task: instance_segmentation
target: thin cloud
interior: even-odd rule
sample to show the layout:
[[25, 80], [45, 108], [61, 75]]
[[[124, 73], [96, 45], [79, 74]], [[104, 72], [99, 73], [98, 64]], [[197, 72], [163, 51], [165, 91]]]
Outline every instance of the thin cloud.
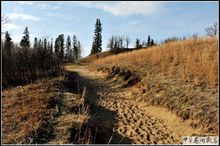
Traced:
[[106, 12], [108, 12], [114, 15], [120, 16], [124, 16], [136, 14], [140, 14], [149, 15], [157, 13], [161, 11], [163, 4], [162, 6], [162, 2], [151, 2], [139, 1], [135, 1], [111, 2], [90, 2], [77, 1], [73, 2], [70, 2], [84, 7], [92, 8], [96, 7], [94, 8], [100, 9]]
[[37, 2], [31, 1], [20, 1], [16, 3], [19, 3], [17, 4], [27, 5], [31, 5]]
[[60, 6], [53, 6], [46, 4], [38, 4], [37, 7], [38, 8], [42, 10], [57, 10], [61, 8]]
[[37, 8], [43, 10], [57, 10], [61, 8], [60, 6], [53, 6], [46, 3], [48, 2], [43, 1], [39, 2], [35, 1], [21, 1], [16, 3], [19, 3], [17, 4], [26, 5], [33, 5]]
[[28, 20], [37, 21], [41, 19], [39, 18], [38, 17], [27, 14], [21, 13], [10, 13], [12, 14], [8, 14], [9, 19], [13, 20], [14, 19], [19, 19]]
[[16, 24], [9, 23], [5, 25], [4, 25], [3, 29], [6, 30], [10, 30], [21, 29], [22, 27]]

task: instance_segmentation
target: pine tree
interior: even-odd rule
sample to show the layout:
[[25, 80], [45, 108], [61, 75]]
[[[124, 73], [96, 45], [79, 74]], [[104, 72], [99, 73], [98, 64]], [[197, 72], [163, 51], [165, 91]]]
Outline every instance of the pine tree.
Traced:
[[47, 41], [45, 37], [44, 42], [44, 49], [43, 47], [44, 51], [47, 50]]
[[71, 51], [70, 53], [71, 47], [71, 39], [69, 35], [68, 36], [66, 42], [66, 57], [69, 61], [71, 58], [71, 53], [70, 55]]
[[77, 44], [77, 38], [75, 34], [73, 37], [73, 61], [76, 62], [77, 58], [77, 57], [78, 53], [77, 55], [78, 51]]
[[136, 41], [136, 47], [137, 49], [141, 48], [140, 39], [137, 38]]
[[4, 44], [2, 50], [2, 61], [3, 59], [4, 63], [2, 63], [2, 76], [3, 80], [4, 78], [6, 79], [10, 79], [12, 78], [12, 74], [14, 73], [13, 69], [14, 67], [12, 53], [13, 43], [9, 33], [7, 32], [9, 31], [6, 31], [5, 36]]
[[50, 47], [50, 51], [53, 52], [53, 39], [51, 39]]
[[33, 48], [36, 49], [37, 49], [38, 45], [38, 41], [36, 37], [35, 36]]
[[5, 41], [4, 46], [6, 53], [8, 57], [11, 57], [11, 53], [12, 47], [13, 45], [12, 40], [9, 33], [7, 32], [9, 31], [6, 31], [5, 36]]
[[55, 41], [55, 52], [57, 59], [60, 65], [61, 62], [62, 64], [62, 62], [64, 58], [64, 35], [62, 34], [58, 36]]
[[64, 34], [61, 34], [60, 37], [60, 59], [63, 60], [64, 56]]
[[29, 34], [28, 27], [26, 27], [23, 34], [24, 34], [24, 36], [21, 41], [20, 44], [21, 46], [25, 48], [29, 48], [30, 46]]
[[55, 39], [55, 53], [58, 58], [59, 54], [58, 56], [59, 53], [59, 37]]
[[81, 55], [81, 44], [79, 40], [77, 43], [77, 61], [80, 59]]
[[100, 19], [97, 19], [96, 21], [94, 34], [93, 43], [92, 47], [91, 54], [98, 53], [102, 51], [102, 34], [101, 36], [102, 30], [102, 25], [100, 21]]
[[151, 39], [149, 34], [148, 36], [147, 43], [147, 47], [150, 46], [151, 42]]
[[154, 43], [154, 42], [153, 38], [152, 40], [151, 38], [150, 46], [156, 45]]

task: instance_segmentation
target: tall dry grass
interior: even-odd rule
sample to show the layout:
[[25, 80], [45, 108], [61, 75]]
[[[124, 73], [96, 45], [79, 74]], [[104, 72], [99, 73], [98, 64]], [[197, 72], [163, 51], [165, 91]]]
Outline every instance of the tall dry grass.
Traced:
[[53, 78], [55, 79], [40, 82], [16, 88], [3, 90], [2, 105], [2, 132], [3, 134], [2, 139], [2, 143], [9, 144], [22, 144], [26, 143], [26, 144], [31, 142], [31, 133], [36, 132], [44, 121], [45, 115], [51, 114], [51, 110], [47, 108], [47, 103], [52, 99], [50, 98], [56, 96], [56, 89], [54, 86], [59, 80], [61, 78]]
[[207, 84], [216, 86], [218, 81], [218, 38], [205, 38], [191, 39], [183, 41], [172, 42], [165, 44], [156, 46], [149, 48], [121, 54], [100, 59], [94, 62], [93, 65], [98, 66], [98, 65], [115, 64], [128, 64], [132, 65], [136, 67], [140, 67], [144, 68], [145, 65], [150, 65], [151, 67], [155, 67], [159, 68], [159, 72], [169, 77], [177, 77], [184, 81], [191, 81], [197, 85], [203, 84]]

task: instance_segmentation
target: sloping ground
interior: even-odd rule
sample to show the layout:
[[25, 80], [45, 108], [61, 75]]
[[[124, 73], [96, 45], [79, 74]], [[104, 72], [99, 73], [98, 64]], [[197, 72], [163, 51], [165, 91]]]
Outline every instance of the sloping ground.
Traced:
[[88, 122], [89, 116], [88, 105], [86, 105], [84, 99], [85, 93], [80, 91], [76, 87], [76, 83], [67, 76], [65, 78], [61, 77], [44, 81], [37, 83], [6, 90], [3, 91], [2, 108], [2, 126], [3, 132], [2, 143], [7, 144], [65, 144], [74, 143], [83, 144], [94, 143], [94, 134], [95, 136], [94, 128], [90, 126]]
[[[125, 67], [127, 68], [116, 66], [118, 67], [112, 66], [114, 67], [108, 67], [102, 68], [99, 70], [108, 74], [107, 78], [113, 78], [116, 82], [120, 81], [118, 86], [124, 88], [134, 86], [129, 91], [125, 90], [125, 92], [132, 92], [131, 98], [138, 98], [137, 100], [142, 103], [155, 106], [164, 107], [169, 110], [182, 119], [182, 121], [187, 121], [192, 128], [199, 128], [203, 129], [202, 135], [216, 135], [218, 132], [218, 101], [217, 88], [212, 88], [204, 86], [197, 86], [189, 83], [187, 84], [176, 79], [172, 79], [161, 76], [156, 76], [152, 74], [148, 76], [144, 76], [139, 73], [138, 74], [138, 70], [131, 70], [131, 68]], [[152, 70], [148, 69], [149, 73]]]
[[[99, 143], [106, 144], [108, 143], [117, 144], [131, 143], [136, 144], [173, 144], [182, 142], [182, 136], [199, 135], [216, 135], [216, 127], [205, 132], [203, 127], [197, 126], [192, 127], [191, 120], [184, 120], [171, 111], [169, 111], [161, 106], [151, 106], [151, 97], [159, 97], [164, 94], [159, 92], [159, 88], [156, 83], [148, 88], [143, 88], [145, 84], [141, 84], [144, 78], [137, 73], [127, 76], [126, 82], [123, 77], [124, 73], [121, 76], [113, 71], [114, 74], [110, 75], [106, 73], [88, 70], [88, 66], [67, 66], [66, 69], [69, 72], [63, 77], [45, 81], [13, 89], [3, 91], [3, 121], [2, 125], [3, 131], [2, 143], [12, 144], [34, 144], [38, 143], [45, 144], [68, 144], [72, 143], [79, 144]], [[135, 80], [140, 77], [142, 81]], [[150, 81], [143, 83], [154, 83]]]
[[53, 109], [47, 108], [48, 104], [52, 98], [52, 97], [56, 96], [57, 90], [57, 82], [61, 79], [57, 78], [56, 79], [45, 81], [41, 83], [33, 84], [22, 86], [12, 89], [3, 90], [2, 105], [2, 143], [8, 144], [13, 143], [11, 144], [31, 143], [31, 137], [29, 137], [33, 132], [38, 130], [49, 118], [50, 120], [50, 115], [53, 111]]
[[135, 96], [130, 96], [133, 98], [137, 97], [138, 101], [153, 106], [158, 106], [167, 109], [184, 121], [188, 122], [192, 128], [198, 128], [202, 130], [199, 134], [204, 135], [217, 135], [218, 131], [218, 94], [217, 90], [218, 84], [218, 42], [217, 38], [202, 38], [200, 39], [183, 41], [170, 43], [160, 46], [149, 48], [145, 50], [134, 51], [129, 53], [120, 54], [116, 56], [108, 57], [101, 59], [90, 65], [90, 69], [94, 71], [94, 69], [109, 74], [108, 78], [115, 78], [118, 80], [122, 80], [123, 84], [120, 87], [128, 87], [134, 85], [132, 89], [128, 90]]
[[[169, 111], [165, 108], [156, 106], [150, 106], [147, 101], [146, 103], [143, 99], [140, 92], [137, 95], [137, 86], [125, 86], [125, 82], [124, 79], [115, 76], [111, 77], [108, 77], [108, 74], [104, 74], [100, 72], [93, 72], [86, 67], [88, 66], [75, 67], [77, 66], [68, 66], [66, 69], [77, 73], [80, 86], [86, 86], [88, 90], [88, 100], [95, 105], [99, 106], [106, 110], [112, 111], [114, 113], [108, 112], [103, 112], [103, 110], [95, 110], [96, 116], [94, 124], [98, 127], [102, 134], [104, 139], [103, 140], [104, 143], [116, 143], [151, 144], [167, 144], [182, 143], [182, 136], [199, 135], [203, 135], [202, 129], [200, 127], [196, 127], [192, 128], [189, 121], [184, 121], [173, 113]], [[118, 138], [119, 134], [122, 139]]]
[[108, 51], [104, 52], [102, 52], [97, 55], [96, 54], [88, 56], [84, 58], [80, 59], [80, 63], [90, 63], [98, 59], [99, 59], [112, 55], [112, 53]]
[[[78, 61], [82, 64], [86, 64], [91, 63], [99, 59], [100, 59], [114, 55], [115, 55], [115, 54], [109, 51], [104, 51], [106, 52], [101, 52], [97, 54], [95, 54], [85, 57], [79, 60], [81, 61]], [[137, 48], [124, 48], [120, 50], [119, 49], [119, 54], [122, 53], [129, 52], [134, 50]], [[144, 49], [143, 47], [142, 49]]]

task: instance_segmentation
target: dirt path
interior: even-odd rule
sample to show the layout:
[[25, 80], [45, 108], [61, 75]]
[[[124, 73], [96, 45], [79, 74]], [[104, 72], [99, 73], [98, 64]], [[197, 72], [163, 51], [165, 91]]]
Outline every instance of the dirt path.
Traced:
[[[94, 114], [98, 115], [98, 119], [94, 118], [94, 120], [100, 128], [104, 130], [102, 132], [110, 130], [102, 137], [107, 136], [105, 142], [108, 141], [108, 143], [122, 143], [145, 144], [166, 144], [181, 143], [182, 136], [188, 136], [199, 132], [199, 130], [193, 129], [190, 127], [189, 122], [185, 122], [181, 121], [178, 117], [173, 114], [165, 109], [160, 107], [151, 106], [144, 102], [135, 95], [132, 95], [132, 87], [128, 88], [123, 88], [122, 89], [120, 85], [124, 83], [118, 79], [114, 78], [110, 79], [106, 79], [104, 74], [90, 71], [84, 66], [68, 66], [66, 69], [77, 74], [77, 79], [81, 87], [82, 86], [86, 86], [88, 90], [87, 97], [92, 103], [94, 105], [98, 107], [97, 110], [93, 110]], [[115, 136], [114, 132], [121, 137]], [[113, 133], [111, 137], [109, 133]]]

